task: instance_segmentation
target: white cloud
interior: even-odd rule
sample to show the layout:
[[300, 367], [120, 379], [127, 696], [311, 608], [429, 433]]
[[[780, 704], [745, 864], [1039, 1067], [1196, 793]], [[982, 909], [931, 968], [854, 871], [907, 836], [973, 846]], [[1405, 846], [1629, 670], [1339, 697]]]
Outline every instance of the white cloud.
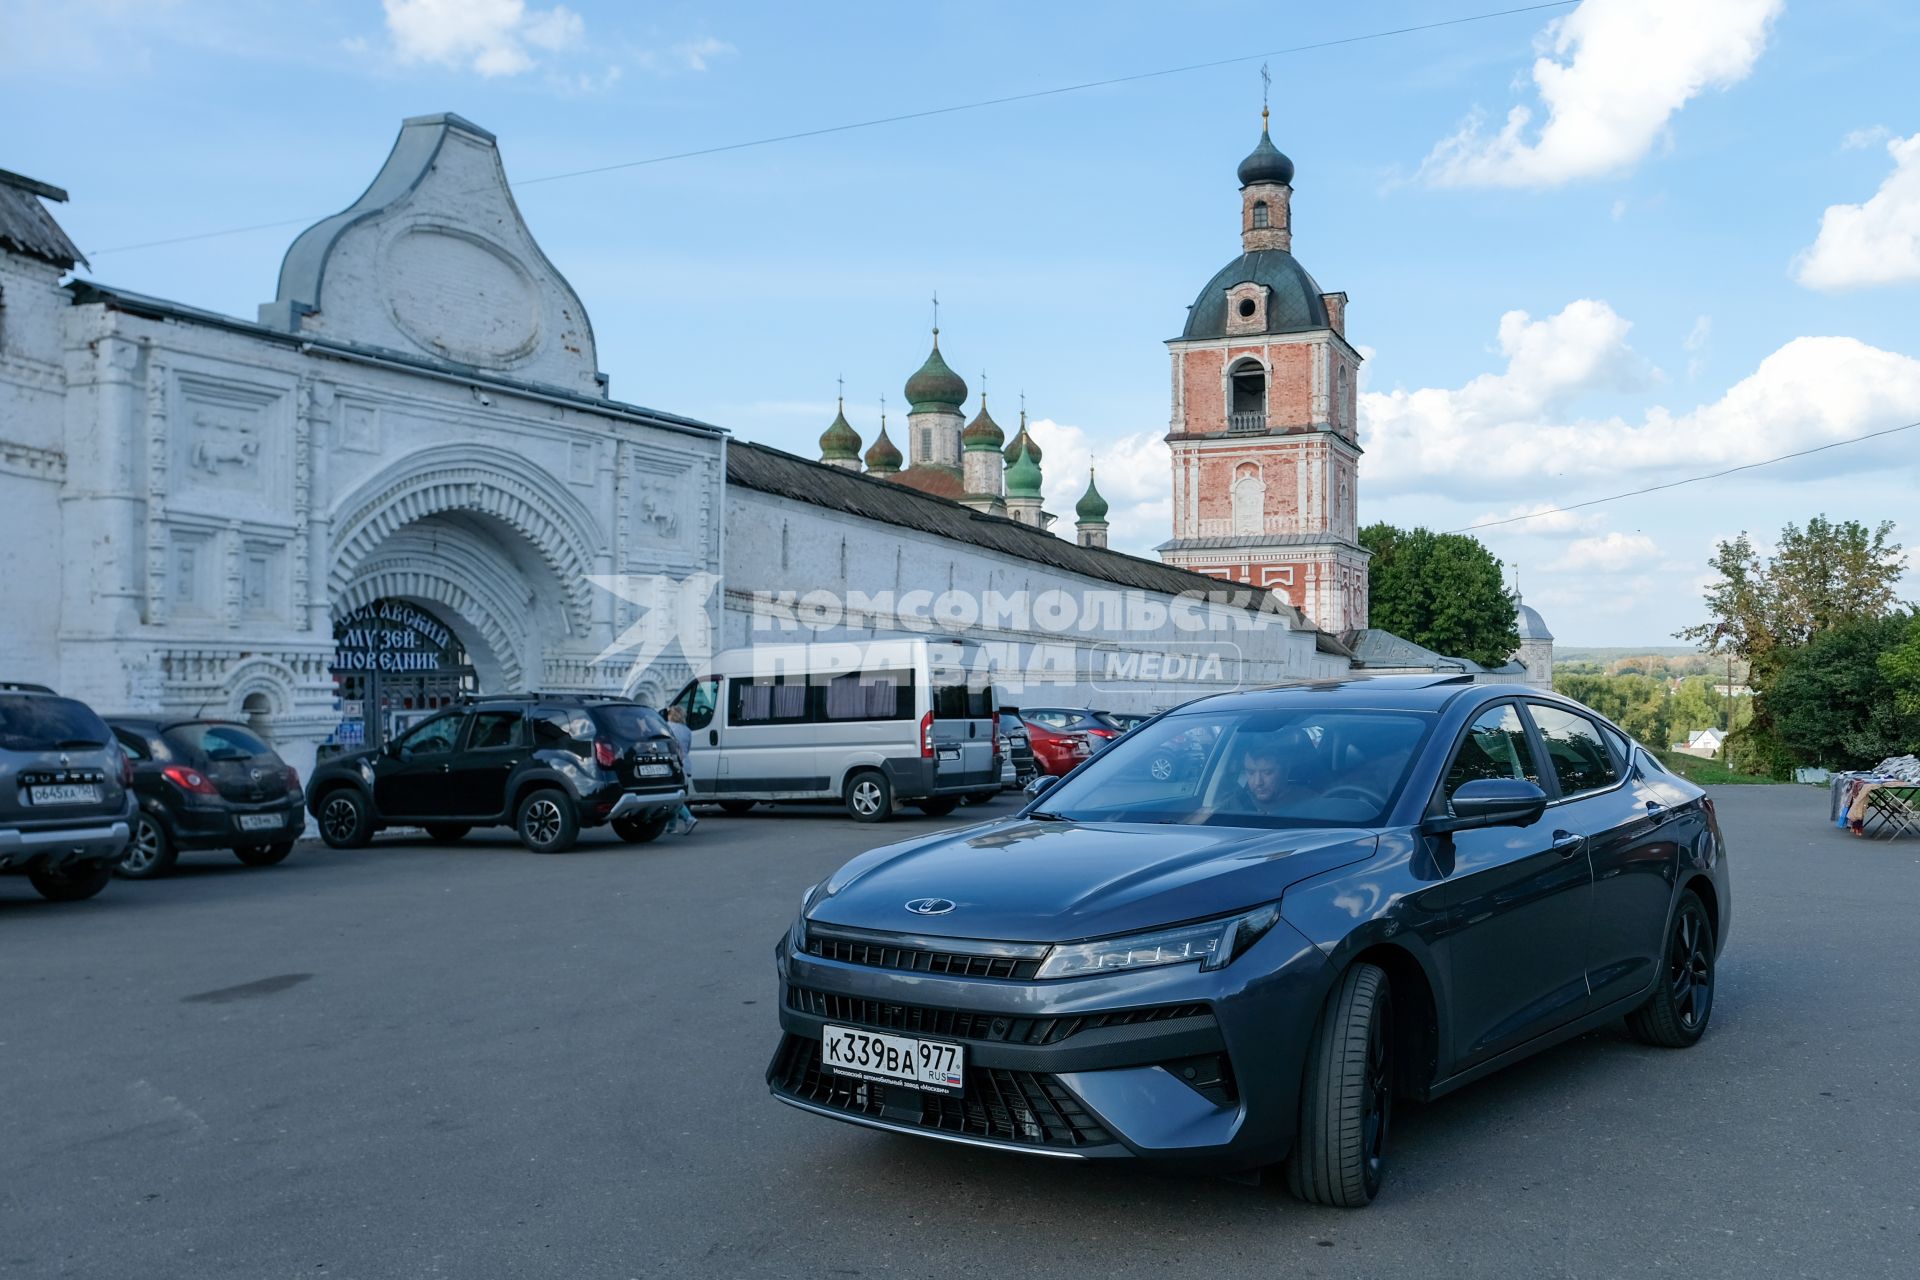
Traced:
[[1152, 558], [1153, 548], [1170, 536], [1172, 523], [1170, 450], [1162, 436], [1140, 431], [1105, 440], [1095, 440], [1085, 429], [1044, 419], [1030, 420], [1028, 430], [1043, 452], [1043, 493], [1046, 509], [1061, 517], [1054, 529], [1070, 540], [1074, 537], [1074, 508], [1087, 487], [1089, 466], [1095, 468], [1097, 487], [1109, 504], [1110, 544], [1120, 550]]
[[1891, 130], [1882, 124], [1869, 127], [1852, 130], [1843, 137], [1841, 145], [1844, 150], [1863, 149], [1880, 145], [1893, 136]]
[[1683, 343], [1683, 348], [1689, 352], [1697, 352], [1705, 346], [1711, 334], [1712, 321], [1710, 316], [1703, 314], [1697, 317]]
[[1684, 104], [1707, 88], [1725, 88], [1747, 77], [1764, 48], [1769, 24], [1782, 7], [1782, 0], [1586, 0], [1578, 9], [1549, 25], [1541, 35], [1532, 78], [1546, 112], [1545, 123], [1533, 131], [1534, 107], [1515, 104], [1499, 132], [1489, 135], [1479, 114], [1469, 117], [1454, 134], [1438, 142], [1423, 164], [1422, 173], [1434, 185], [1541, 187], [1623, 171], [1646, 155]]
[[[1582, 301], [1541, 322], [1515, 311], [1501, 320], [1501, 347], [1509, 358], [1505, 373], [1480, 375], [1461, 387], [1361, 393], [1362, 481], [1377, 493], [1506, 494], [1548, 501], [1586, 494], [1592, 481], [1661, 480], [1758, 461], [1909, 422], [1920, 399], [1920, 360], [1845, 337], [1800, 337], [1787, 342], [1717, 400], [1680, 413], [1653, 405], [1634, 423], [1622, 418], [1582, 419], [1569, 411], [1575, 395], [1616, 385], [1635, 368], [1624, 339], [1628, 325], [1603, 302]], [[1885, 468], [1888, 458], [1912, 455], [1868, 446], [1825, 453], [1762, 473], [1781, 480]]]
[[536, 65], [535, 52], [558, 53], [578, 46], [584, 38], [584, 22], [578, 14], [562, 5], [530, 12], [523, 0], [383, 0], [388, 30], [398, 59], [404, 63], [431, 62], [449, 66], [465, 66], [484, 76], [516, 75]]
[[1895, 166], [1876, 193], [1863, 204], [1835, 204], [1825, 210], [1816, 240], [1796, 261], [1796, 277], [1804, 287], [1825, 290], [1920, 282], [1920, 136], [1919, 132], [1905, 138], [1893, 138], [1885, 144]]
[[1640, 533], [1629, 534], [1613, 531], [1600, 536], [1580, 538], [1569, 544], [1564, 554], [1548, 567], [1560, 571], [1579, 571], [1618, 572], [1633, 568], [1645, 569], [1659, 558], [1659, 548], [1651, 537]]
[[712, 37], [681, 43], [673, 47], [674, 56], [690, 71], [701, 72], [708, 70], [710, 61], [719, 57], [735, 54], [737, 50], [730, 44]]

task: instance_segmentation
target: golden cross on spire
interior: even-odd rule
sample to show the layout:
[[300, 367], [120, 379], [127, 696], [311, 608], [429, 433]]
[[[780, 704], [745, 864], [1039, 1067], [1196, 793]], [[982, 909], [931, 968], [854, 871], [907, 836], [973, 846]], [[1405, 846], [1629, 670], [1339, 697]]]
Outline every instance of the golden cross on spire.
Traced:
[[881, 427], [883, 431], [885, 427], [886, 413], [886, 398], [883, 393], [879, 398]]
[[1269, 115], [1269, 94], [1271, 77], [1267, 64], [1263, 62], [1260, 73], [1263, 84], [1263, 132], [1266, 129]]
[[980, 375], [981, 399], [982, 409], [984, 410], [986, 405], [987, 391], [987, 373], [983, 370]]
[[936, 346], [939, 332], [938, 315], [939, 303], [936, 289], [932, 296], [932, 331]]
[[838, 397], [842, 410], [844, 407], [844, 376], [836, 377], [838, 389]]

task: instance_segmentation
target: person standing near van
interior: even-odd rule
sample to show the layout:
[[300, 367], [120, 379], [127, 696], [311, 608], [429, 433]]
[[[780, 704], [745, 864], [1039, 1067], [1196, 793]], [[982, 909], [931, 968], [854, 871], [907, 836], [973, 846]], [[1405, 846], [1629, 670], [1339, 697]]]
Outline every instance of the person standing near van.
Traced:
[[[667, 725], [672, 737], [689, 794], [691, 790], [690, 754], [692, 745], [692, 732], [685, 722], [685, 715], [680, 707], [671, 707], [666, 714]], [[676, 812], [669, 826], [670, 831], [677, 834], [690, 834], [697, 824], [698, 819], [693, 816], [688, 806], [684, 802]]]

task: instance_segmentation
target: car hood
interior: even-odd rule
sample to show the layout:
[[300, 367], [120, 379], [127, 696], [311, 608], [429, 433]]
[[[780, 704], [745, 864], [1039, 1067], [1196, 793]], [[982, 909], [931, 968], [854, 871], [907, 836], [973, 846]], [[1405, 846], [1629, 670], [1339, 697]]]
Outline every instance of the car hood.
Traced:
[[[853, 860], [833, 875], [807, 914], [810, 921], [874, 930], [1002, 941], [1056, 942], [1110, 935], [1219, 915], [1277, 900], [1295, 882], [1372, 856], [1379, 839], [1373, 832], [1350, 828], [1279, 830], [1013, 819], [877, 849]], [[950, 899], [953, 911], [929, 918], [907, 911], [905, 903], [922, 898]]]

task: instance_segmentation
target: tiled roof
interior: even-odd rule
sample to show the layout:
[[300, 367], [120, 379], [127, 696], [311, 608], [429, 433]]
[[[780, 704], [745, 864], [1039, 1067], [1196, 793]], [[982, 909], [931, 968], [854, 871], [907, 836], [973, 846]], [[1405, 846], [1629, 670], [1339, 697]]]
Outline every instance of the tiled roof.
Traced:
[[[1256, 602], [1268, 593], [1105, 548], [1084, 547], [1007, 518], [977, 512], [958, 503], [891, 482], [820, 464], [767, 446], [734, 439], [727, 450], [729, 484], [856, 515], [950, 539], [1129, 588], [1172, 594], [1191, 591], [1249, 590]], [[1299, 630], [1312, 630], [1302, 615], [1276, 596], [1271, 607]], [[1345, 654], [1339, 640], [1326, 635], [1318, 646], [1321, 652]]]
[[0, 169], [0, 249], [40, 259], [66, 270], [86, 260], [41, 202], [44, 198], [63, 202], [68, 198], [64, 190]]

